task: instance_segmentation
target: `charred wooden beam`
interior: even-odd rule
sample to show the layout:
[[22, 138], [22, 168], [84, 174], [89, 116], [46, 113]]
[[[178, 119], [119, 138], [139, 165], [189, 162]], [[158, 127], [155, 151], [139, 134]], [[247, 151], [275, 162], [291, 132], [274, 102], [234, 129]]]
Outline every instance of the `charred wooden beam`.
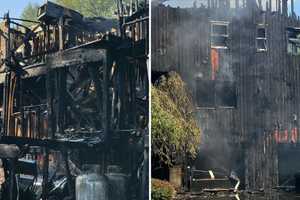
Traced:
[[[44, 64], [39, 64], [37, 65], [29, 66], [24, 68], [25, 72], [26, 70], [27, 75], [23, 77], [20, 78], [24, 79], [29, 78], [37, 76], [46, 74], [48, 70], [47, 69]], [[5, 76], [8, 74], [6, 73], [0, 73], [0, 84], [3, 84], [5, 81]]]
[[98, 141], [95, 137], [95, 141], [93, 141], [93, 138], [90, 138], [90, 141], [74, 141], [67, 138], [57, 139], [34, 139], [22, 137], [7, 136], [3, 136], [1, 142], [7, 144], [15, 144], [19, 146], [25, 145], [34, 146], [46, 147], [50, 149], [59, 150], [63, 148], [74, 149], [88, 149], [103, 148], [103, 141]]
[[[101, 63], [105, 58], [106, 54], [106, 50], [102, 49], [76, 49], [72, 50], [67, 50], [46, 56], [46, 63], [43, 63], [26, 67], [24, 69], [27, 75], [21, 78], [25, 79], [36, 76], [39, 76], [47, 73], [49, 69], [53, 69], [72, 66], [70, 67], [73, 67], [79, 65], [88, 63], [99, 62]], [[0, 73], [0, 84], [5, 82], [5, 76], [7, 76], [7, 73]]]
[[57, 68], [69, 66], [73, 66], [88, 63], [96, 62], [100, 62], [104, 60], [106, 55], [106, 50], [102, 49], [86, 48], [79, 48], [77, 49], [70, 49], [60, 52], [59, 52], [49, 55], [46, 56], [46, 67], [51, 68]]

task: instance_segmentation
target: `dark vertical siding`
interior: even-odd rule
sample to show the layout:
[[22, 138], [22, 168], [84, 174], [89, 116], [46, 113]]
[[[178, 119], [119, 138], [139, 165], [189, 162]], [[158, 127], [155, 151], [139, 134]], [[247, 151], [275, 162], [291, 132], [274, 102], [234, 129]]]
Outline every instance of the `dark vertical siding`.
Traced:
[[[293, 128], [299, 128], [299, 120], [294, 120], [294, 116], [300, 117], [300, 76], [299, 71], [300, 57], [287, 54], [286, 26], [300, 26], [300, 22], [293, 18], [285, 16], [278, 12], [272, 12], [268, 10], [264, 13], [255, 9], [244, 8], [234, 9], [216, 9], [198, 8], [184, 9], [159, 6], [152, 9], [152, 71], [166, 71], [175, 70], [179, 72], [187, 83], [195, 98], [197, 94], [197, 89], [201, 86], [197, 80], [211, 80], [210, 43], [210, 20], [229, 21], [229, 49], [223, 50], [218, 50], [220, 58], [217, 81], [229, 81], [234, 82], [237, 95], [237, 105], [233, 107], [215, 106], [209, 108], [201, 106], [200, 101], [197, 114], [204, 136], [204, 140], [213, 145], [212, 140], [217, 141], [220, 148], [210, 148], [216, 154], [225, 154], [224, 159], [219, 159], [220, 165], [224, 164], [225, 169], [234, 169], [240, 171], [241, 166], [245, 166], [240, 174], [244, 175], [247, 188], [269, 188], [278, 184], [278, 169], [277, 150], [273, 136], [276, 128], [282, 133], [286, 130], [290, 133]], [[268, 52], [256, 52], [255, 40], [256, 36], [256, 26], [264, 21], [267, 27]], [[205, 139], [206, 135], [209, 138], [219, 138], [217, 139]], [[211, 88], [207, 88], [207, 92], [212, 92]], [[220, 95], [227, 95], [226, 90]]]

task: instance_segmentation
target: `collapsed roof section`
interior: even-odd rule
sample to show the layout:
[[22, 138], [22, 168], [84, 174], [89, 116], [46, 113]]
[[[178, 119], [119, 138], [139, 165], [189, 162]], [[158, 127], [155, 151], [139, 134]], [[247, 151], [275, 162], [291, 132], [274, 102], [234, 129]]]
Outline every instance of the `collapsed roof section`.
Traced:
[[108, 31], [111, 31], [112, 28], [117, 29], [118, 25], [118, 21], [115, 19], [109, 19], [102, 17], [87, 18], [82, 15], [78, 12], [74, 10], [66, 8], [52, 2], [47, 2], [38, 9], [38, 16], [37, 16], [39, 21], [47, 25], [53, 25], [58, 24], [60, 19], [63, 18], [67, 20], [68, 21], [68, 25], [77, 27], [79, 29], [84, 29], [85, 31], [92, 32], [100, 32], [104, 33]]

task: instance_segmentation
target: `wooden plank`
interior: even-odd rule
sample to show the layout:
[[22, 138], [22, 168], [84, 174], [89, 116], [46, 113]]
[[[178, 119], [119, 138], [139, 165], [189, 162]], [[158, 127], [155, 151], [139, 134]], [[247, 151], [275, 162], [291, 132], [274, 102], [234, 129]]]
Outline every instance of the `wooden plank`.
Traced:
[[[46, 74], [49, 70], [58, 68], [67, 67], [74, 67], [78, 65], [95, 62], [102, 62], [105, 58], [106, 54], [106, 50], [102, 49], [76, 49], [74, 50], [68, 50], [60, 52], [46, 56], [46, 61], [47, 62], [36, 65], [29, 66], [24, 68], [27, 74], [23, 77], [22, 78], [24, 79], [42, 75]], [[0, 73], [0, 84], [3, 84], [5, 79], [5, 73]]]
[[56, 68], [78, 65], [88, 63], [96, 62], [100, 62], [104, 60], [106, 55], [106, 50], [102, 49], [86, 48], [81, 48], [77, 49], [67, 50], [51, 54], [46, 56], [46, 67], [51, 69]]

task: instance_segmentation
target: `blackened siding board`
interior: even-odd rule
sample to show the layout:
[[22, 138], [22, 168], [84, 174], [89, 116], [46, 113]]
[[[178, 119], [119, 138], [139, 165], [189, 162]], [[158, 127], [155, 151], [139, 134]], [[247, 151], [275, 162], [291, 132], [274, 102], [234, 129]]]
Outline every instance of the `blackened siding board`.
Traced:
[[[279, 12], [262, 11], [247, 8], [227, 9], [191, 8], [187, 9], [159, 6], [152, 9], [152, 70], [164, 72], [174, 70], [179, 72], [188, 85], [198, 105], [197, 117], [203, 134], [203, 145], [218, 143], [220, 148], [211, 149], [214, 155], [224, 154], [224, 158], [220, 158], [215, 165], [224, 165], [225, 170], [238, 170], [247, 188], [257, 189], [262, 188], [270, 188], [278, 184], [278, 161], [276, 144], [273, 136], [275, 130], [290, 132], [294, 128], [299, 128], [300, 106], [300, 57], [287, 54], [286, 27], [300, 27], [300, 23], [297, 19], [285, 16]], [[223, 98], [227, 98], [228, 90], [225, 86], [223, 92], [215, 94], [214, 103], [204, 106], [201, 102], [201, 94], [206, 95], [213, 91], [210, 87], [202, 87], [201, 81], [211, 80], [212, 75], [211, 60], [210, 35], [211, 21], [225, 21], [229, 22], [228, 30], [229, 34], [228, 43], [228, 49], [219, 49], [219, 67], [216, 77], [216, 82], [220, 81], [219, 90], [222, 91], [222, 81], [234, 83], [233, 89], [236, 93], [236, 103], [232, 105], [220, 105]], [[267, 34], [267, 52], [257, 52], [255, 43], [257, 24], [265, 23]]]

